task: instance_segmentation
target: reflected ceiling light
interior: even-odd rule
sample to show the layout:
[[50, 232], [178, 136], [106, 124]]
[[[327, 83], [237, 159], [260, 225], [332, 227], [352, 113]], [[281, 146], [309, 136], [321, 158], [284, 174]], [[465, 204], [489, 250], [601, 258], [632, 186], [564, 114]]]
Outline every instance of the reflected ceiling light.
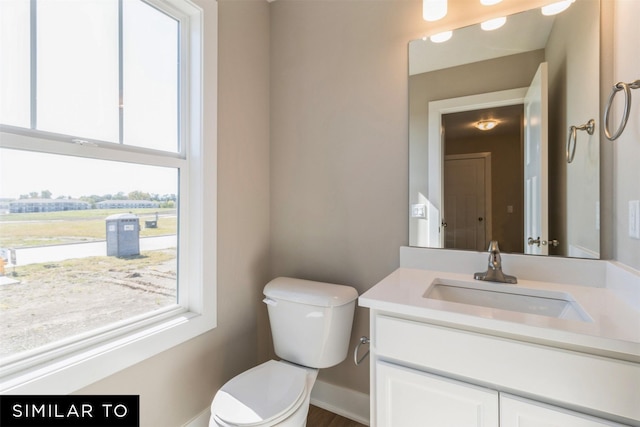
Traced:
[[441, 43], [449, 40], [452, 36], [452, 31], [447, 31], [439, 33], [430, 36], [430, 40], [435, 43]]
[[499, 17], [501, 18], [497, 18], [486, 21], [481, 23], [481, 28], [486, 31], [491, 31], [499, 28], [503, 26], [506, 22], [506, 17]]
[[503, 0], [480, 0], [480, 3], [483, 5], [488, 6], [497, 4], [501, 2]]
[[566, 10], [571, 4], [575, 2], [575, 0], [563, 0], [541, 7], [541, 11], [543, 15], [548, 16], [554, 15], [562, 12]]
[[478, 129], [483, 131], [490, 130], [496, 127], [499, 121], [491, 119], [489, 120], [482, 120], [475, 123], [474, 126]]
[[423, 19], [427, 21], [435, 21], [440, 19], [444, 17], [447, 13], [447, 0], [423, 0]]

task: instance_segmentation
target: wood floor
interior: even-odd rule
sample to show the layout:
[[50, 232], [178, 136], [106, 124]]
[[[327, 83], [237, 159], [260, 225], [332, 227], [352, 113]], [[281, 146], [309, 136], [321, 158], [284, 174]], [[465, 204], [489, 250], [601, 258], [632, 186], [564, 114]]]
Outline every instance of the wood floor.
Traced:
[[317, 407], [310, 404], [310, 407], [307, 422], [307, 427], [365, 427], [364, 425]]

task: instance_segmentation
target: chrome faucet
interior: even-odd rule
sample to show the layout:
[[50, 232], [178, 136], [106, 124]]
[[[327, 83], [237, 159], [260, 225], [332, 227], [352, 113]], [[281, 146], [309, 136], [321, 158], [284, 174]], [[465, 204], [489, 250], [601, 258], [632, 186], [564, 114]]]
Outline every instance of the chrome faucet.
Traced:
[[517, 277], [504, 274], [502, 270], [501, 257], [497, 241], [493, 240], [490, 243], [488, 250], [489, 253], [488, 268], [486, 272], [478, 272], [474, 274], [474, 279], [484, 281], [488, 281], [505, 283], [516, 284], [517, 282]]

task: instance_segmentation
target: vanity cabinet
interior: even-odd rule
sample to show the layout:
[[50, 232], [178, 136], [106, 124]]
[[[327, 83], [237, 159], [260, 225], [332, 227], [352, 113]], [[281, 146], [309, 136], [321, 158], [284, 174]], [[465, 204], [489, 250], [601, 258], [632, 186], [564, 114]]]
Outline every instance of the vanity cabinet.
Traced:
[[[639, 394], [627, 391], [639, 389], [638, 364], [477, 332], [424, 322], [419, 319], [397, 317], [373, 310], [371, 317], [372, 344], [371, 385], [371, 425], [378, 427], [591, 427], [640, 425], [640, 420], [634, 420]], [[633, 420], [628, 424], [620, 424], [620, 420]]]
[[407, 427], [423, 427], [427, 426], [452, 427], [609, 427], [622, 425], [549, 405], [500, 392], [490, 389], [405, 367], [384, 362], [377, 362], [375, 368], [377, 376], [376, 393], [377, 397], [376, 414], [377, 426], [382, 427], [402, 426]]

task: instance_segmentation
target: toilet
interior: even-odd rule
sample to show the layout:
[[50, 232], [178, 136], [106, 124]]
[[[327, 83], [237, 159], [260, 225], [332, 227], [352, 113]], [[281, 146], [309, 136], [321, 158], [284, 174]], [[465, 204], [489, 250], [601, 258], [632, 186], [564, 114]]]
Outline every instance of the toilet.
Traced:
[[347, 355], [357, 296], [357, 292], [353, 287], [285, 277], [278, 277], [264, 287], [264, 302], [267, 306], [275, 353], [282, 360], [271, 360], [241, 373], [224, 384], [216, 394], [211, 405], [210, 427], [270, 426], [287, 427], [301, 427], [306, 425], [311, 391], [320, 369], [337, 365], [345, 359]]

